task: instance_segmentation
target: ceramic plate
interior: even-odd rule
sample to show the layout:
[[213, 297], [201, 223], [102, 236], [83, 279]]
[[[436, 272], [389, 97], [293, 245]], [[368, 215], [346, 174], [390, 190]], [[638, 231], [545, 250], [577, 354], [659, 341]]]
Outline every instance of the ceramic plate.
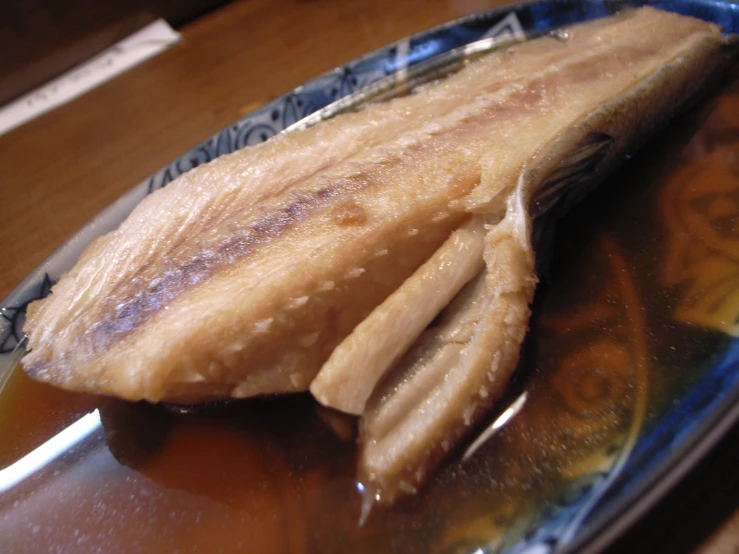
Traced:
[[[739, 417], [739, 253], [737, 224], [739, 185], [731, 165], [739, 154], [739, 125], [731, 127], [739, 95], [726, 92], [711, 117], [701, 107], [686, 114], [562, 221], [554, 240], [554, 260], [537, 295], [535, 315], [509, 401], [525, 390], [528, 400], [521, 411], [467, 463], [451, 462], [419, 497], [389, 512], [372, 514], [364, 527], [356, 524], [359, 500], [351, 478], [352, 449], [318, 428], [322, 424], [307, 399], [248, 402], [176, 418], [168, 411], [88, 397], [67, 400], [64, 392], [37, 389], [58, 410], [33, 414], [49, 423], [25, 449], [0, 454], [0, 546], [46, 550], [73, 537], [82, 550], [129, 551], [131, 545], [172, 550], [177, 543], [206, 548], [215, 534], [239, 551], [260, 550], [275, 517], [281, 518], [286, 551], [568, 552], [600, 549], [649, 507], [695, 463]], [[22, 327], [27, 303], [44, 295], [92, 239], [115, 228], [140, 200], [189, 169], [240, 148], [263, 141], [292, 126], [302, 126], [365, 102], [397, 94], [454, 67], [482, 50], [608, 14], [637, 3], [563, 1], [514, 4], [461, 19], [384, 47], [308, 82], [202, 142], [140, 184], [90, 222], [17, 287], [3, 303], [0, 321], [0, 417], [24, 418], [12, 395], [35, 394], [34, 385], [13, 368], [23, 351]], [[739, 6], [708, 0], [664, 0], [652, 5], [716, 22], [727, 32], [739, 32]], [[255, 481], [239, 481], [241, 472], [223, 461], [237, 456], [269, 457], [250, 473]], [[202, 431], [214, 456], [199, 453], [200, 465], [172, 461], [175, 450], [203, 444]], [[258, 413], [259, 429], [233, 429], [233, 418]], [[311, 432], [332, 458], [326, 462], [298, 434]], [[260, 432], [277, 427], [278, 439], [263, 439]], [[301, 419], [290, 431], [280, 422], [291, 417]], [[251, 444], [251, 450], [234, 453], [234, 442]], [[149, 428], [143, 440], [130, 422]], [[228, 521], [244, 530], [238, 543]], [[218, 443], [219, 432], [239, 438]], [[254, 493], [256, 480], [268, 493]], [[109, 538], [127, 535], [126, 545]], [[234, 492], [240, 483], [252, 492]]]

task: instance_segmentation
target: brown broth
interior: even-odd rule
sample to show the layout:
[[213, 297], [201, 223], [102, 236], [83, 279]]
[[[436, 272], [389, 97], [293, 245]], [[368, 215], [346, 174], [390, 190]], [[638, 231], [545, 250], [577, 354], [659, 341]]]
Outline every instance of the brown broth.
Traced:
[[524, 389], [529, 393], [526, 407], [464, 464], [454, 458], [418, 496], [387, 510], [375, 510], [363, 526], [358, 525], [361, 498], [354, 475], [355, 447], [331, 432], [308, 395], [243, 401], [192, 409], [192, 413], [177, 413], [174, 409], [64, 392], [35, 382], [16, 369], [0, 395], [0, 468], [6, 467], [90, 411], [99, 410], [102, 427], [54, 461], [0, 495], [0, 551], [5, 552], [250, 552], [267, 553], [412, 552], [469, 553], [482, 544], [506, 546], [534, 526], [535, 517], [573, 491], [611, 470], [642, 430], [699, 376], [702, 368], [723, 350], [739, 309], [739, 91], [726, 92], [706, 120], [704, 106], [681, 118], [560, 223], [555, 240], [553, 261], [540, 287], [520, 368], [502, 407]]

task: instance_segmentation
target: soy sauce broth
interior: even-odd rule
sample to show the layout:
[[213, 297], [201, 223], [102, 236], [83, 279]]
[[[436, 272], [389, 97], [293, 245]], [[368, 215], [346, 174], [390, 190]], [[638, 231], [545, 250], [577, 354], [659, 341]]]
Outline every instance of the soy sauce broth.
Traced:
[[703, 105], [678, 120], [560, 223], [556, 234], [553, 261], [540, 285], [522, 362], [502, 407], [524, 389], [529, 395], [524, 409], [464, 464], [454, 458], [419, 495], [387, 510], [375, 510], [364, 525], [358, 525], [361, 497], [354, 474], [354, 441], [339, 438], [328, 426], [308, 395], [242, 401], [181, 411], [172, 408], [69, 393], [29, 380], [17, 367], [0, 395], [0, 467], [6, 467], [95, 409], [101, 423], [59, 457], [0, 494], [0, 549], [4, 552], [257, 552], [261, 553], [406, 552], [463, 553], [482, 547], [504, 549], [536, 527], [537, 517], [596, 483], [624, 458], [635, 441], [675, 399], [684, 393], [738, 331], [739, 287], [739, 90], [731, 89], [720, 97], [709, 117]]

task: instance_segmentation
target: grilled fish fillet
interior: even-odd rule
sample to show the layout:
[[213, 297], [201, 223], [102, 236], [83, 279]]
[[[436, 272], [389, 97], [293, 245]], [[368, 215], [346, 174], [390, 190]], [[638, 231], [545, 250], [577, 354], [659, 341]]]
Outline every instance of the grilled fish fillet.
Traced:
[[[547, 181], [558, 199], [562, 182], [550, 180], [573, 147], [598, 132], [609, 137], [590, 174], [598, 176], [698, 90], [720, 62], [721, 31], [713, 24], [645, 8], [628, 14], [571, 28], [567, 39], [543, 38], [486, 57], [440, 83], [408, 97], [373, 106], [243, 150], [194, 169], [145, 199], [118, 229], [96, 240], [54, 288], [50, 297], [30, 305], [25, 328], [31, 350], [22, 363], [32, 377], [72, 390], [112, 394], [128, 400], [187, 402], [306, 390], [332, 352], [370, 313], [404, 283], [476, 211], [494, 222], [506, 219], [508, 199], [514, 190], [533, 203]], [[495, 350], [498, 346], [481, 341], [479, 347]]]

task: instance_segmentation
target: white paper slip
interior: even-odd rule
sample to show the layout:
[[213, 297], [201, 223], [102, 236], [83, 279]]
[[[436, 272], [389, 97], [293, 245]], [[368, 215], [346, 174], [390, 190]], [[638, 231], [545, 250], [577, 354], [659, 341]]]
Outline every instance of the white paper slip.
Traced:
[[0, 111], [0, 135], [48, 111], [77, 97], [134, 66], [166, 49], [180, 40], [181, 35], [170, 27], [166, 21], [159, 19], [59, 77], [3, 107]]

